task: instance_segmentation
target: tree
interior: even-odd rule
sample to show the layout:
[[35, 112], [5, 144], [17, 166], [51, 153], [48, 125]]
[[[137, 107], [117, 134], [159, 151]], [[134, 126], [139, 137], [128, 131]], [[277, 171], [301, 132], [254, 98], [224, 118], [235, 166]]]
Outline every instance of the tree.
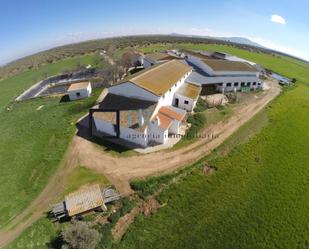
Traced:
[[84, 222], [78, 221], [74, 222], [64, 230], [62, 231], [61, 235], [63, 242], [62, 248], [65, 249], [94, 249], [97, 245], [100, 239], [100, 236], [97, 230], [90, 228], [88, 224]]
[[119, 72], [120, 70], [118, 66], [116, 65], [114, 65], [106, 64], [105, 67], [98, 69], [97, 72], [100, 77], [103, 78], [104, 83], [110, 85], [111, 85], [117, 81], [119, 77]]
[[135, 52], [131, 51], [128, 51], [124, 53], [121, 58], [121, 63], [120, 63], [123, 67], [128, 68], [137, 66], [138, 62], [138, 56]]

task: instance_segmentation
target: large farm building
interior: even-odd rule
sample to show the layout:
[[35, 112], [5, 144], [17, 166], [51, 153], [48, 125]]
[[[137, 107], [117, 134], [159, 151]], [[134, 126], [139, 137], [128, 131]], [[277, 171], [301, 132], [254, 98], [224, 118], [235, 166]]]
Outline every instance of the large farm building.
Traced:
[[234, 61], [220, 58], [216, 58], [201, 54], [186, 54], [158, 53], [154, 53], [142, 56], [141, 61], [145, 69], [128, 77], [108, 88], [101, 102], [97, 107], [90, 110], [90, 114], [91, 130], [94, 125], [96, 131], [109, 136], [114, 136], [133, 144], [143, 147], [147, 147], [155, 144], [163, 144], [167, 142], [171, 134], [179, 134], [180, 130], [184, 123], [188, 113], [192, 113], [203, 88], [203, 95], [210, 89], [221, 92], [232, 91], [236, 91], [245, 88], [252, 90], [262, 88], [263, 83], [259, 78], [259, 72], [256, 67], [245, 61], [238, 60]]

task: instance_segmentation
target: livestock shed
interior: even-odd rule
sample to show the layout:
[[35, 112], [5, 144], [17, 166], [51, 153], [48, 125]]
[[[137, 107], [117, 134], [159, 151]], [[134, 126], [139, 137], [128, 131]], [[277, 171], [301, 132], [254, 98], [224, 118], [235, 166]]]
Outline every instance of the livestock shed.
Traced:
[[195, 71], [188, 77], [186, 81], [194, 84], [198, 84], [203, 87], [202, 94], [210, 94], [214, 92], [222, 92], [239, 91], [243, 87], [247, 87], [252, 90], [262, 89], [263, 85], [262, 81], [259, 77], [260, 72], [253, 66], [246, 62], [238, 61], [231, 61], [219, 59], [203, 59], [192, 56], [188, 56], [187, 62], [194, 67]]
[[89, 82], [78, 82], [80, 83], [75, 83], [70, 85], [67, 92], [68, 92], [69, 98], [71, 100], [76, 100], [89, 97], [91, 94], [92, 90], [91, 83]]
[[114, 189], [110, 187], [101, 189], [100, 184], [93, 184], [95, 185], [85, 186], [78, 190], [69, 194], [69, 195], [65, 196], [65, 200], [62, 202], [54, 204], [51, 213], [53, 217], [59, 220], [76, 216], [80, 216], [90, 211], [96, 210], [99, 211], [103, 211], [107, 210], [105, 204], [107, 204], [120, 199], [121, 197], [119, 193]]
[[103, 198], [101, 190], [99, 184], [97, 184], [82, 189], [78, 191], [72, 193], [66, 196], [65, 199], [66, 208], [70, 217], [87, 212], [88, 211], [96, 209], [100, 209], [104, 210], [106, 209]]

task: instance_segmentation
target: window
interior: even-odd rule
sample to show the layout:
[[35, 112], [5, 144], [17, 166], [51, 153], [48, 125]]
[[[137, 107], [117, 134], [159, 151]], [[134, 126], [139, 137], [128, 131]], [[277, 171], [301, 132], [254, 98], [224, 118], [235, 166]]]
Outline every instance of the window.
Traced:
[[259, 81], [258, 85], [260, 86], [261, 84]]
[[231, 83], [227, 83], [226, 86], [229, 87], [231, 86]]
[[254, 87], [256, 84], [256, 82], [253, 82]]
[[189, 101], [188, 100], [184, 100], [184, 104], [189, 104]]
[[247, 86], [250, 86], [251, 82], [247, 82]]
[[79, 97], [80, 97], [80, 92], [76, 92], [76, 96]]
[[236, 82], [235, 81], [234, 86], [239, 86], [239, 84], [240, 83]]
[[245, 86], [245, 82], [241, 82], [241, 86]]

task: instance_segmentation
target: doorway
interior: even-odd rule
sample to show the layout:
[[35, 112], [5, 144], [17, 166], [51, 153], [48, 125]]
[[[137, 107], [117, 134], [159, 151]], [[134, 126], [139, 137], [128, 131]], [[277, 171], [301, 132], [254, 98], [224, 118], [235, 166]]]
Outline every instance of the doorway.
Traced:
[[179, 99], [177, 98], [175, 98], [175, 106], [178, 107], [179, 105]]

